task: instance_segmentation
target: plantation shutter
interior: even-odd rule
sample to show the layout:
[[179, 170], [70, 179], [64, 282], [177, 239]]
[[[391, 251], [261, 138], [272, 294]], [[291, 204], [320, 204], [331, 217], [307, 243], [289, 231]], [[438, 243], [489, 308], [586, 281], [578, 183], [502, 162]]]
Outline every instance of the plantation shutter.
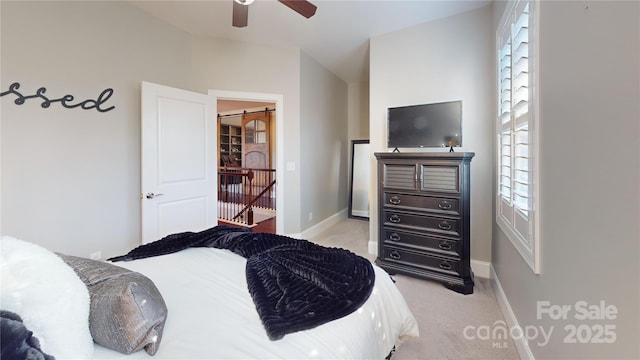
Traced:
[[[518, 212], [524, 217], [528, 217], [529, 208], [529, 186], [530, 182], [529, 175], [529, 102], [529, 51], [528, 47], [529, 35], [528, 27], [529, 21], [529, 5], [527, 2], [521, 12], [516, 9], [516, 22], [512, 29], [513, 38], [512, 43], [512, 100], [513, 108], [512, 113], [513, 145], [512, 152], [513, 156], [512, 187], [513, 204]], [[528, 236], [528, 226], [524, 229], [519, 229], [516, 222], [516, 228], [524, 236]]]
[[511, 39], [508, 35], [499, 53], [499, 123], [498, 125], [499, 131], [498, 135], [499, 139], [499, 158], [500, 162], [499, 191], [501, 199], [505, 202], [505, 208], [511, 208], [511, 195], [512, 191], [511, 180], [512, 176], [511, 153], [511, 88]]
[[498, 224], [508, 233], [512, 234], [516, 239], [514, 243], [520, 252], [527, 252], [523, 256], [533, 258], [533, 174], [532, 157], [533, 137], [532, 94], [533, 76], [530, 44], [532, 39], [530, 1], [516, 1], [503, 19], [497, 35], [498, 47], [498, 117], [497, 121], [498, 153], [498, 173], [497, 206]]

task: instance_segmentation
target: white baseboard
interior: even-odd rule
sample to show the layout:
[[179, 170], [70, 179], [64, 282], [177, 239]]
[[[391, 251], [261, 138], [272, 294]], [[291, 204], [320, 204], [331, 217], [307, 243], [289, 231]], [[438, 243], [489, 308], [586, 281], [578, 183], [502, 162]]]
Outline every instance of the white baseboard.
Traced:
[[[498, 302], [499, 306], [509, 328], [515, 327], [519, 327], [519, 323], [513, 311], [501, 285], [493, 266], [490, 265], [490, 277], [494, 293]], [[513, 339], [516, 349], [521, 359], [530, 360], [536, 360], [524, 336], [522, 336], [518, 339]]]
[[488, 279], [491, 278], [491, 263], [483, 261], [470, 259], [470, 264], [473, 272], [475, 276]]
[[[315, 225], [303, 231], [299, 234], [290, 235], [289, 236], [302, 239], [308, 239], [313, 237], [317, 235], [330, 228], [339, 222], [347, 217], [347, 210], [343, 209], [337, 213], [327, 218]], [[300, 235], [296, 237], [295, 235]]]
[[378, 242], [374, 240], [369, 240], [368, 243], [368, 253], [374, 255], [378, 256]]
[[357, 210], [353, 209], [351, 213], [353, 216], [366, 217], [368, 218], [369, 216], [369, 211], [367, 210]]

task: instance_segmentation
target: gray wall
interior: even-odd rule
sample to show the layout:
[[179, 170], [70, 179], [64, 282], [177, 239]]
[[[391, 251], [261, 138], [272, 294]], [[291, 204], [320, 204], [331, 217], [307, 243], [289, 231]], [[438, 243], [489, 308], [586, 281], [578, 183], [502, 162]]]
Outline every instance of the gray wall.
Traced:
[[[20, 82], [22, 90], [33, 92], [43, 85], [52, 96], [74, 95], [77, 99], [94, 98], [106, 87], [114, 88], [114, 94], [107, 104], [117, 107], [106, 114], [94, 110], [66, 109], [57, 103], [44, 110], [36, 99], [20, 106], [14, 104], [10, 95], [2, 98], [1, 186], [2, 233], [34, 242], [54, 250], [82, 256], [101, 249], [104, 256], [117, 255], [140, 243], [140, 83], [147, 81], [204, 93], [211, 89], [282, 94], [284, 101], [284, 136], [284, 161], [297, 164], [296, 170], [284, 174], [285, 223], [283, 233], [298, 233], [306, 229], [300, 220], [300, 165], [316, 161], [315, 153], [300, 151], [301, 126], [306, 121], [319, 121], [311, 116], [301, 117], [301, 92], [312, 93], [314, 97], [326, 97], [324, 104], [334, 109], [321, 116], [346, 113], [346, 85], [305, 59], [305, 76], [332, 85], [316, 87], [301, 80], [301, 63], [305, 56], [298, 48], [266, 46], [224, 40], [195, 37], [162, 22], [125, 2], [113, 1], [61, 1], [25, 2], [1, 1], [2, 52], [1, 79], [3, 92], [14, 82]], [[324, 196], [333, 196], [335, 203], [310, 203], [305, 211], [314, 211], [319, 218], [341, 206], [346, 208], [346, 194], [337, 191]], [[317, 148], [335, 148], [336, 135], [318, 131], [314, 139]], [[321, 178], [334, 169], [322, 161], [318, 166], [309, 168], [311, 178]], [[347, 125], [330, 124], [330, 129], [341, 134], [347, 133]], [[340, 184], [346, 192], [346, 175], [340, 174]], [[341, 149], [340, 158], [346, 161], [347, 149]], [[342, 166], [337, 172], [346, 172], [346, 164], [329, 164]], [[338, 98], [326, 94], [337, 91]]]
[[[211, 89], [280, 94], [284, 94], [284, 133], [275, 139], [284, 143], [283, 159], [285, 163], [290, 162], [299, 164], [305, 159], [300, 157], [300, 124], [302, 120], [300, 116], [300, 82], [301, 54], [299, 48], [279, 47], [245, 43], [223, 39], [195, 37], [190, 39], [192, 61], [191, 66], [193, 73], [198, 74], [194, 81], [197, 91], [205, 92]], [[302, 230], [298, 214], [300, 214], [300, 170], [286, 171], [283, 164], [280, 171], [284, 179], [284, 192], [283, 196], [284, 208], [283, 214], [284, 226], [283, 233], [296, 234]], [[254, 61], [259, 58], [259, 62]]]
[[369, 82], [361, 82], [359, 83], [351, 83], [348, 85], [349, 101], [349, 125], [348, 136], [350, 140], [365, 140], [369, 139]]
[[[492, 208], [493, 146], [493, 124], [492, 105], [494, 98], [491, 90], [493, 61], [492, 52], [491, 7], [485, 7], [477, 10], [376, 37], [371, 40], [370, 77], [370, 135], [372, 152], [385, 152], [394, 150], [386, 148], [386, 113], [388, 107], [455, 100], [463, 100], [463, 147], [456, 151], [470, 151], [476, 154], [471, 163], [471, 259], [487, 262], [491, 261], [491, 247], [493, 212]], [[370, 216], [370, 231], [372, 243], [377, 241], [378, 216], [373, 210]], [[377, 184], [372, 180], [370, 193], [371, 209], [377, 209]], [[371, 179], [377, 179], [375, 160], [372, 156]], [[420, 149], [401, 149], [401, 151], [427, 151]], [[448, 149], [436, 149], [435, 151], [448, 151]]]
[[309, 56], [303, 55], [301, 63], [301, 120], [300, 137], [296, 140], [300, 142], [300, 156], [306, 160], [300, 162], [301, 190], [300, 222], [303, 228], [307, 228], [347, 208], [348, 180], [348, 170], [347, 166], [349, 149], [347, 141], [348, 123], [348, 95], [346, 83], [330, 73]]
[[13, 96], [2, 97], [2, 233], [32, 241], [55, 250], [84, 256], [101, 249], [105, 256], [114, 255], [139, 243], [140, 219], [140, 82], [146, 80], [187, 89], [191, 87], [189, 39], [187, 34], [177, 31], [121, 2], [4, 2], [0, 4], [2, 8], [2, 67], [1, 76], [3, 92], [12, 82], [19, 82], [26, 94], [32, 94], [40, 87], [46, 87], [48, 95], [60, 97], [69, 93], [79, 99], [96, 98], [102, 90], [109, 87], [114, 89], [114, 94], [107, 104], [117, 107], [110, 112], [100, 113], [94, 110], [65, 109], [58, 102], [45, 110], [35, 98], [20, 106], [13, 104]]
[[[494, 231], [492, 262], [506, 295], [521, 326], [542, 326], [546, 329], [555, 328], [550, 343], [540, 347], [537, 340], [528, 342], [533, 354], [538, 359], [561, 358], [639, 358], [639, 314], [640, 170], [640, 26], [640, 3], [636, 1], [611, 2], [555, 1], [541, 1], [540, 6], [539, 64], [540, 168], [540, 208], [541, 274], [535, 276], [496, 225]], [[564, 326], [591, 325], [615, 325], [616, 341], [612, 344], [565, 344], [564, 340], [568, 333]], [[615, 320], [576, 321], [575, 305], [579, 300], [598, 305], [601, 301], [617, 307], [618, 315]], [[544, 315], [538, 320], [536, 309], [537, 301], [547, 301], [554, 305], [570, 305], [572, 309], [565, 320], [553, 320]], [[499, 21], [504, 4], [495, 5], [494, 20]]]

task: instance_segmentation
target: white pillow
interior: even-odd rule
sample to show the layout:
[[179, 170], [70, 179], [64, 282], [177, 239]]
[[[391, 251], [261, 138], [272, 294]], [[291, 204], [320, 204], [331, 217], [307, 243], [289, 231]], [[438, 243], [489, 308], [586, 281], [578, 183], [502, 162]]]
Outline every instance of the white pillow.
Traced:
[[26, 327], [37, 337], [44, 352], [53, 356], [58, 360], [67, 359], [91, 359], [93, 352], [93, 342], [89, 328], [89, 308], [90, 302], [87, 288], [73, 270], [57, 255], [40, 246], [8, 236], [3, 236], [0, 241], [0, 309], [14, 312], [21, 316]]

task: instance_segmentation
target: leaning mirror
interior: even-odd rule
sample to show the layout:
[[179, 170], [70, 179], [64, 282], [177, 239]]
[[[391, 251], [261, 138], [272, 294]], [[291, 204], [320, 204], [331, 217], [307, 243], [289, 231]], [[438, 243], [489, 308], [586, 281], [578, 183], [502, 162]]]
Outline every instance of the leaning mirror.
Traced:
[[369, 140], [352, 140], [351, 163], [351, 188], [349, 200], [348, 217], [353, 218], [368, 220], [369, 216], [369, 169], [370, 161]]

